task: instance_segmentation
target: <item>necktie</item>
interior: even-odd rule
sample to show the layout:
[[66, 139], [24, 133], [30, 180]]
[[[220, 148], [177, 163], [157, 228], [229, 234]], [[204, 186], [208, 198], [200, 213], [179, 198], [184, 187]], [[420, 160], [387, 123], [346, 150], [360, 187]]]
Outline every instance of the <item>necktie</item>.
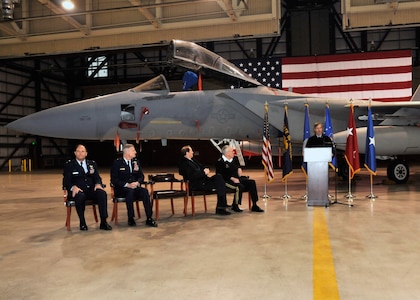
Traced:
[[130, 171], [131, 174], [132, 172], [132, 170], [131, 161], [127, 160], [126, 162], [129, 167]]
[[83, 169], [85, 172], [86, 174], [87, 172], [87, 168], [85, 164], [84, 165], [84, 161], [81, 161], [80, 164]]

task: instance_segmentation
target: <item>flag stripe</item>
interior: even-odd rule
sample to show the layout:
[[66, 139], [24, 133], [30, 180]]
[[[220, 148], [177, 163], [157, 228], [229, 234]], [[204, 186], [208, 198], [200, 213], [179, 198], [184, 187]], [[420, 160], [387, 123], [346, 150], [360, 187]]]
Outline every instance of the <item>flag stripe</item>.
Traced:
[[[300, 88], [313, 88], [312, 85], [316, 84], [320, 86], [314, 88], [322, 91], [327, 87], [331, 89], [331, 87], [337, 86], [336, 89], [345, 91], [346, 89], [358, 90], [350, 86], [348, 87], [345, 85], [362, 85], [358, 88], [363, 88], [363, 85], [372, 90], [377, 90], [381, 88], [379, 85], [382, 83], [384, 84], [385, 88], [390, 88], [389, 84], [392, 84], [392, 89], [396, 83], [401, 86], [397, 88], [404, 88], [411, 87], [411, 73], [407, 74], [386, 74], [374, 76], [370, 75], [365, 75], [342, 77], [316, 78], [309, 78], [298, 80], [283, 80], [283, 84], [291, 84], [284, 86], [283, 90], [288, 88], [289, 86], [293, 87], [293, 90]], [[378, 87], [374, 88], [376, 84]]]
[[311, 96], [317, 96], [333, 98], [372, 99], [384, 101], [389, 101], [394, 98], [394, 101], [406, 101], [410, 99], [412, 94], [412, 65], [411, 50], [401, 50], [399, 51], [369, 52], [365, 53], [332, 55], [326, 56], [317, 56], [294, 58], [286, 58], [282, 59], [282, 89], [285, 90], [292, 86], [294, 92], [300, 93]]
[[314, 56], [298, 57], [294, 58], [283, 58], [282, 61], [284, 63], [290, 64], [289, 61], [299, 64], [305, 64], [312, 63], [316, 61], [325, 62], [325, 63], [332, 62], [343, 62], [350, 61], [384, 59], [391, 59], [396, 58], [411, 57], [411, 50], [397, 50], [393, 51], [389, 51], [367, 52], [360, 53], [342, 54], [326, 55]]
[[272, 157], [272, 153], [270, 140], [269, 133], [268, 109], [268, 104], [266, 103], [265, 102], [264, 108], [265, 112], [264, 116], [263, 135], [262, 161], [263, 166], [264, 165], [266, 181], [270, 183], [274, 180], [274, 175]]
[[[390, 91], [395, 91], [395, 93], [403, 95], [408, 91], [412, 91], [411, 82], [404, 82], [395, 82], [392, 89], [389, 88], [389, 82], [377, 83], [354, 83], [350, 86], [334, 85], [327, 85], [320, 87], [316, 86], [300, 87], [294, 87], [292, 91], [299, 91], [299, 93], [303, 93], [307, 94], [312, 93], [317, 93], [324, 94], [341, 92], [346, 91], [351, 92], [356, 91], [370, 91], [379, 92], [387, 88]], [[336, 80], [333, 77], [331, 80], [332, 81]]]
[[[324, 71], [320, 71], [314, 70], [308, 71], [296, 72], [297, 67], [293, 69], [289, 72], [283, 74], [283, 81], [296, 79], [307, 78], [319, 78], [340, 77], [344, 77], [364, 75], [370, 75], [393, 74], [393, 75], [400, 74], [404, 74], [408, 73], [412, 71], [411, 65], [409, 66], [381, 67], [357, 69], [349, 69], [345, 70], [341, 69]], [[283, 68], [283, 72], [285, 72], [284, 68], [288, 66], [286, 64]]]

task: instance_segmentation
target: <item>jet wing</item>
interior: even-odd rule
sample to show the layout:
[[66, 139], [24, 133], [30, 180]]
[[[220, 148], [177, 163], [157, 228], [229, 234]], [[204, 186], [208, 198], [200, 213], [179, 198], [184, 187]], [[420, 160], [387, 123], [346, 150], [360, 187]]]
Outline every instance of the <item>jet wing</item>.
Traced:
[[[383, 126], [417, 126], [420, 122], [420, 101], [411, 101], [391, 102], [387, 102], [371, 101], [370, 105], [372, 110], [372, 115], [373, 121], [377, 121], [377, 124]], [[369, 107], [369, 101], [364, 101], [363, 103], [359, 103], [354, 107], [361, 108], [365, 108]], [[367, 121], [367, 114], [365, 115], [359, 115], [358, 119], [362, 121]]]

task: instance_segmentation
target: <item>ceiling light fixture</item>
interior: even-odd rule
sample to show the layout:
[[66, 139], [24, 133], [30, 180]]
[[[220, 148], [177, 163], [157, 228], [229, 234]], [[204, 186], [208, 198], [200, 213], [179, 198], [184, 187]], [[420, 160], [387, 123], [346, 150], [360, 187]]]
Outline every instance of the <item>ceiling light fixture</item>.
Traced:
[[64, 9], [69, 10], [73, 10], [75, 6], [73, 2], [70, 0], [63, 0], [61, 4]]

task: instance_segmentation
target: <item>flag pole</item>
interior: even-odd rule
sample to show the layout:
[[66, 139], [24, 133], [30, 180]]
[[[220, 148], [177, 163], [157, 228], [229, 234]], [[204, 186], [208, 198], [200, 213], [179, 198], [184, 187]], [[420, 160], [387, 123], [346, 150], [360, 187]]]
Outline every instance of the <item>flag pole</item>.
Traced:
[[288, 188], [288, 183], [287, 179], [284, 180], [285, 184], [285, 194], [281, 197], [284, 201], [285, 202], [287, 203], [288, 199], [289, 199], [293, 198], [289, 195], [288, 196], [288, 191], [287, 186]]
[[373, 174], [370, 174], [370, 194], [365, 197], [371, 200], [372, 201], [376, 201], [374, 200], [378, 197], [373, 193]]
[[349, 165], [349, 169], [348, 186], [348, 194], [344, 197], [348, 199], [348, 205], [351, 206], [352, 206], [351, 203], [352, 203], [354, 198], [356, 198], [353, 194], [352, 196], [351, 189], [351, 169]]
[[268, 184], [264, 183], [264, 194], [262, 196], [263, 200], [265, 201], [270, 198], [271, 198], [271, 196], [267, 194], [267, 185]]
[[301, 200], [305, 200], [306, 203], [307, 201], [308, 196], [307, 190], [308, 192], [308, 180], [306, 176], [306, 182], [305, 195], [301, 196]]

